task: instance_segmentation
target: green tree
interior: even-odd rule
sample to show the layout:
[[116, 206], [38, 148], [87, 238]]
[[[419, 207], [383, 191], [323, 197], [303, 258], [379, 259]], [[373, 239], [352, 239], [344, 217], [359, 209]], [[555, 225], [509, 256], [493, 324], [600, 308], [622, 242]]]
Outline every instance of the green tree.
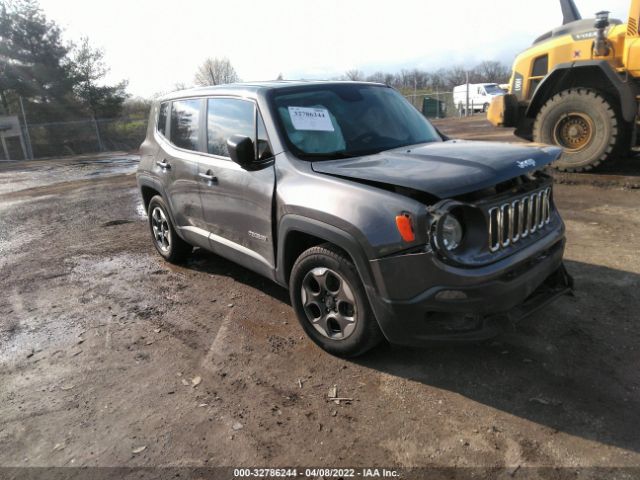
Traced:
[[36, 0], [0, 0], [0, 99], [3, 109], [7, 112], [16, 112], [18, 100], [20, 96], [32, 103], [31, 112], [40, 120], [53, 117], [58, 118], [62, 112], [74, 111], [73, 92], [74, 80], [68, 58], [68, 48], [62, 41], [60, 28], [54, 22], [47, 19], [41, 10]]
[[71, 63], [74, 80], [74, 92], [84, 107], [89, 110], [93, 118], [104, 117], [108, 118], [117, 116], [121, 113], [123, 103], [128, 96], [126, 91], [127, 81], [122, 81], [112, 86], [104, 85], [103, 82], [109, 70], [104, 61], [104, 50], [97, 48], [92, 48], [87, 37], [83, 37], [79, 45], [74, 49]]

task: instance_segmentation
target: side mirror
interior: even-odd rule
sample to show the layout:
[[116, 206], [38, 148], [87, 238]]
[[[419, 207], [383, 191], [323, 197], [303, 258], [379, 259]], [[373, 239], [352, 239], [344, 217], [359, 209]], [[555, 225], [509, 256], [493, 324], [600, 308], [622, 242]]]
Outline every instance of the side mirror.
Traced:
[[233, 161], [243, 167], [247, 167], [255, 161], [255, 155], [254, 144], [251, 138], [243, 135], [236, 135], [231, 136], [227, 141], [227, 146], [230, 157]]

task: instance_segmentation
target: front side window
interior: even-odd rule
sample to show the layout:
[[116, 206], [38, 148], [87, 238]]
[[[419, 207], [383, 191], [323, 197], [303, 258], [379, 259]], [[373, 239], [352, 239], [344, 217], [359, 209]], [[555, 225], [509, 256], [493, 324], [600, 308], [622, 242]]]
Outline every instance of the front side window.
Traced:
[[225, 157], [229, 157], [229, 153], [227, 147], [227, 139], [235, 134], [247, 136], [253, 140], [255, 139], [255, 107], [253, 102], [245, 100], [228, 98], [212, 98], [207, 100], [207, 145], [208, 153]]
[[331, 84], [283, 90], [275, 90], [271, 98], [271, 105], [293, 151], [302, 158], [317, 158], [326, 159], [366, 155], [404, 146], [443, 140], [431, 124], [409, 103], [396, 91], [387, 87], [374, 85]]
[[166, 136], [166, 126], [169, 107], [169, 102], [161, 103], [159, 110], [157, 128], [158, 132], [165, 136]]
[[198, 138], [200, 109], [201, 101], [197, 99], [192, 100], [180, 100], [172, 102], [170, 129], [170, 140], [176, 147], [197, 151], [198, 149]]
[[269, 142], [267, 134], [265, 125], [260, 112], [257, 112], [257, 160], [264, 160], [269, 158], [273, 156]]
[[498, 85], [492, 84], [494, 85], [487, 85], [484, 87], [487, 93], [489, 94], [496, 95], [503, 94], [505, 90], [501, 89]]

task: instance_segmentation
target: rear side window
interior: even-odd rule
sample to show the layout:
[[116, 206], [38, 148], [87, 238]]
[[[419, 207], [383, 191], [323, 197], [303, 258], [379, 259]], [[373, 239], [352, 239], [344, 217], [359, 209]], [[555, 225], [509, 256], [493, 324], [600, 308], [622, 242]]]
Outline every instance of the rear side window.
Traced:
[[172, 102], [170, 134], [170, 140], [175, 146], [189, 150], [198, 151], [199, 119], [201, 102], [198, 98], [194, 100], [181, 100]]
[[229, 157], [227, 146], [227, 139], [235, 134], [247, 136], [251, 138], [255, 143], [255, 116], [254, 103], [246, 100], [225, 98], [213, 98], [207, 100], [207, 145], [208, 153], [225, 157]]
[[165, 102], [160, 105], [158, 117], [157, 129], [162, 135], [166, 136], [166, 126], [169, 107], [169, 103]]

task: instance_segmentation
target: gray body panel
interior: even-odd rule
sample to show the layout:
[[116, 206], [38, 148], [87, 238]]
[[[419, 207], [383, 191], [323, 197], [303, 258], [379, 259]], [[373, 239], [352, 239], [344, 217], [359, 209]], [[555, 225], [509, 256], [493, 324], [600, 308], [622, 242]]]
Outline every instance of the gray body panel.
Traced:
[[384, 152], [374, 155], [354, 159], [314, 162], [312, 167], [316, 171], [343, 177], [349, 177], [411, 188], [442, 198], [452, 197], [470, 192], [481, 190], [522, 174], [542, 168], [556, 159], [561, 152], [561, 148], [526, 144], [450, 140]]
[[[559, 215], [551, 225], [549, 235], [489, 264], [466, 269], [437, 260], [429, 245], [431, 205], [386, 186], [404, 187], [427, 193], [431, 198], [444, 199], [489, 187], [540, 168], [554, 160], [560, 152], [554, 147], [455, 141], [434, 142], [352, 159], [312, 162], [300, 159], [287, 150], [268, 100], [269, 91], [276, 88], [290, 88], [308, 83], [275, 82], [194, 89], [165, 96], [153, 105], [146, 139], [142, 146], [138, 180], [146, 202], [152, 194], [163, 195], [170, 208], [170, 216], [180, 236], [189, 242], [215, 252], [286, 286], [290, 269], [295, 259], [290, 252], [289, 239], [298, 233], [337, 245], [351, 257], [358, 271], [377, 319], [387, 338], [400, 343], [414, 343], [404, 330], [406, 326], [393, 312], [415, 302], [414, 313], [434, 306], [433, 296], [446, 283], [486, 293], [481, 284], [496, 281], [508, 270], [518, 266], [522, 272], [512, 296], [507, 295], [509, 287], [503, 285], [500, 295], [509, 298], [507, 303], [496, 301], [496, 305], [518, 304], [542, 282], [548, 271], [559, 268], [561, 251], [548, 260], [544, 269], [530, 269], [531, 279], [524, 265], [542, 252], [564, 245], [564, 227]], [[228, 159], [206, 153], [204, 143], [198, 153], [176, 148], [154, 129], [159, 103], [184, 98], [207, 98], [218, 96], [254, 100], [263, 118], [274, 159], [251, 169], [245, 169]], [[416, 239], [404, 242], [396, 226], [396, 215], [411, 215]], [[169, 171], [156, 165], [166, 158], [171, 164]], [[206, 122], [201, 122], [201, 135], [205, 134]]]

